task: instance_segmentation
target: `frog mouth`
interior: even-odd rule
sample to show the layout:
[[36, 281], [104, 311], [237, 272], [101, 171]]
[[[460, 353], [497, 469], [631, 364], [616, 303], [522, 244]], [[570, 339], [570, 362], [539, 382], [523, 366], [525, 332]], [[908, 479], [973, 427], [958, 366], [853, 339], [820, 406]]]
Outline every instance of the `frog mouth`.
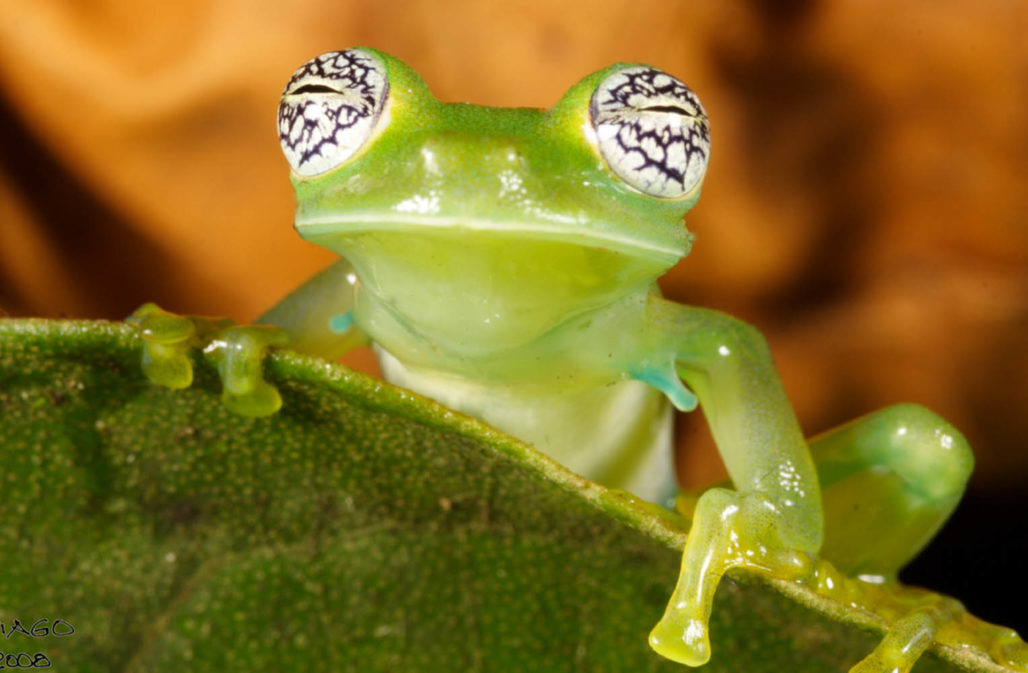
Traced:
[[583, 226], [582, 222], [572, 218], [536, 221], [481, 219], [418, 214], [392, 213], [380, 216], [364, 214], [296, 217], [295, 228], [305, 239], [318, 243], [325, 239], [364, 233], [405, 232], [429, 228], [443, 230], [481, 232], [549, 240], [594, 248], [601, 248], [671, 266], [688, 253], [692, 236], [686, 232], [678, 246], [671, 246]]

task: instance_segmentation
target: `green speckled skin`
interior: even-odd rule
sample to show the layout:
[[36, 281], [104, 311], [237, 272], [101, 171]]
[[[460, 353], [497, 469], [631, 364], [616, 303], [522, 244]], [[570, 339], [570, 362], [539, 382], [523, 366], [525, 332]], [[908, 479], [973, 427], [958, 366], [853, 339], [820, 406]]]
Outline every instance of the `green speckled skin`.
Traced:
[[[872, 415], [807, 444], [778, 377], [765, 341], [757, 330], [721, 312], [669, 303], [656, 290], [655, 280], [689, 252], [691, 240], [682, 217], [698, 200], [702, 181], [679, 198], [655, 198], [626, 185], [609, 169], [590, 126], [590, 99], [599, 82], [625, 65], [611, 66], [581, 80], [549, 111], [441, 103], [412, 69], [386, 53], [361, 49], [385, 69], [389, 90], [387, 106], [369, 139], [349, 159], [317, 176], [292, 175], [298, 203], [295, 227], [304, 238], [337, 252], [344, 260], [320, 274], [261, 319], [288, 332], [294, 348], [330, 357], [368, 339], [379, 349], [386, 378], [481, 419], [530, 443], [592, 479], [660, 502], [666, 495], [672, 467], [667, 463], [669, 402], [686, 411], [701, 405], [734, 486], [683, 499], [692, 522], [677, 588], [650, 640], [655, 650], [676, 661], [696, 667], [709, 659], [708, 624], [717, 583], [725, 572], [738, 566], [784, 578], [803, 575], [827, 538], [829, 557], [839, 569], [888, 582], [940, 526], [957, 502], [973, 463], [960, 432], [923, 408], [906, 405]], [[887, 642], [860, 671], [907, 670], [924, 647]], [[338, 335], [328, 326], [334, 316], [352, 313], [353, 327]]]

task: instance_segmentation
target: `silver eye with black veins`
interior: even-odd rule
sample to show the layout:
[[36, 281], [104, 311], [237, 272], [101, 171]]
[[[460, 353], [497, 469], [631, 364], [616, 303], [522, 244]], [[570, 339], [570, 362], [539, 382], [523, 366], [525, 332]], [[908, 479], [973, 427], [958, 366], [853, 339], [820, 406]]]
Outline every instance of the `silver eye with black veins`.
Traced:
[[633, 66], [615, 72], [601, 82], [593, 94], [590, 106], [590, 118], [602, 156], [614, 173], [629, 185], [650, 196], [673, 199], [689, 194], [702, 180], [708, 162], [710, 146], [709, 123], [698, 97], [682, 82], [661, 70], [647, 66]]
[[389, 87], [385, 67], [374, 54], [358, 49], [324, 53], [308, 62], [296, 71], [286, 86], [279, 106], [278, 123], [281, 147], [293, 171], [300, 176], [309, 177], [329, 171], [353, 156], [372, 135], [386, 105]]

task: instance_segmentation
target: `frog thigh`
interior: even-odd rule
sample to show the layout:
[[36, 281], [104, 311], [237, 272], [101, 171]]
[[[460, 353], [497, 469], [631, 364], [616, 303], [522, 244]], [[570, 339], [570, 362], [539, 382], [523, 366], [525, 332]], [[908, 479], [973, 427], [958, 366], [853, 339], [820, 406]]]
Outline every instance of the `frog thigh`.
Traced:
[[845, 574], [876, 576], [890, 579], [925, 546], [951, 514], [962, 495], [974, 463], [970, 447], [960, 432], [933, 412], [915, 404], [900, 404], [865, 416], [809, 440], [821, 484], [825, 522], [825, 540], [821, 554]]

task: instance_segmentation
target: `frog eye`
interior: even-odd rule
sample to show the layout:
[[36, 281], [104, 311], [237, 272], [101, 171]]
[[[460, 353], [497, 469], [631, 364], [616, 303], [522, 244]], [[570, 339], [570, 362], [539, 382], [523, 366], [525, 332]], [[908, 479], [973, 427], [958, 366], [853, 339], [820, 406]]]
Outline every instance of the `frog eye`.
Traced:
[[702, 181], [708, 161], [710, 145], [709, 125], [703, 108], [697, 96], [682, 82], [661, 70], [647, 66], [633, 66], [616, 71], [601, 82], [593, 94], [590, 106], [590, 119], [602, 156], [612, 171], [626, 183], [647, 195], [673, 199], [690, 193]]
[[339, 165], [355, 154], [372, 135], [385, 107], [389, 89], [386, 71], [381, 61], [372, 53], [357, 49], [325, 53], [307, 62], [296, 71], [286, 86], [279, 105], [278, 124], [281, 147], [293, 171], [300, 176], [309, 177], [323, 173]]

